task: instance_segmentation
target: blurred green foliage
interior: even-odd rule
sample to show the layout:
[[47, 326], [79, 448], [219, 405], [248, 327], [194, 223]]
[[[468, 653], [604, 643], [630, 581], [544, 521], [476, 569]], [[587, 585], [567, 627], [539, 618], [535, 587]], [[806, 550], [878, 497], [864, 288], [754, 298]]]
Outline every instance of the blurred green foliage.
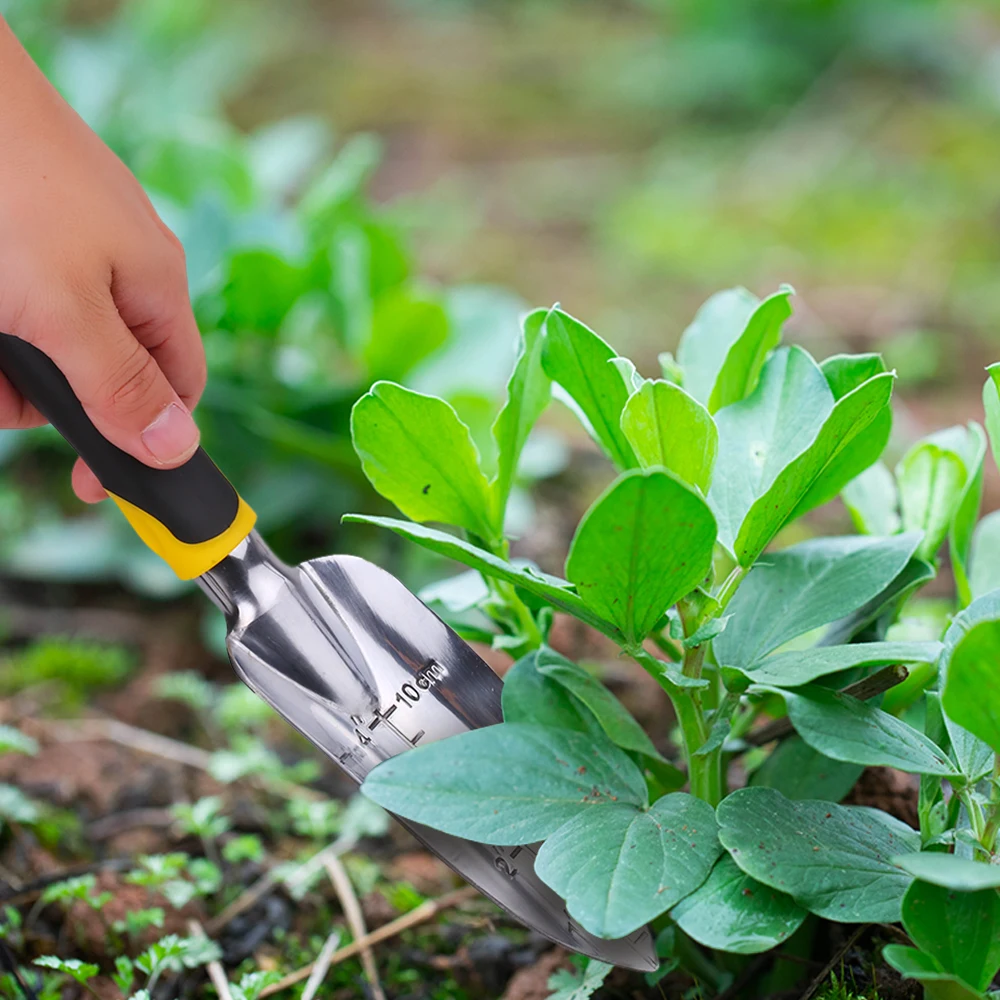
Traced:
[[5, 656], [0, 664], [0, 695], [8, 695], [41, 685], [50, 686], [57, 692], [59, 704], [66, 708], [79, 708], [92, 692], [121, 683], [134, 665], [135, 656], [123, 647], [110, 644], [50, 637], [35, 641]]
[[[612, 335], [652, 372], [657, 347], [681, 334], [664, 316], [689, 314], [714, 288], [741, 283], [759, 292], [787, 279], [813, 306], [798, 322], [796, 336], [819, 340], [818, 351], [879, 349], [926, 330], [944, 347], [922, 355], [922, 379], [941, 393], [965, 370], [949, 339], [987, 356], [1000, 311], [998, 197], [992, 167], [997, 157], [999, 8], [993, 0], [687, 0], [525, 0], [509, 3], [462, 0], [375, 0], [364, 7], [305, 5], [294, 59], [276, 53], [268, 77], [286, 84], [284, 102], [302, 101], [340, 121], [386, 133], [398, 162], [390, 183], [410, 191], [403, 168], [419, 177], [420, 193], [409, 200], [422, 254], [444, 273], [508, 283], [535, 305], [558, 300]], [[252, 98], [280, 108], [283, 97], [257, 89]]]
[[[902, 358], [911, 385], [945, 387], [967, 368], [948, 340], [962, 334], [970, 352], [1000, 323], [1000, 257], [996, 54], [1000, 25], [993, 0], [573, 0], [373, 0], [364, 4], [123, 0], [0, 0], [4, 12], [50, 77], [135, 171], [187, 249], [192, 293], [210, 362], [210, 382], [198, 415], [209, 450], [261, 515], [261, 527], [286, 557], [356, 546], [356, 538], [333, 536], [340, 512], [363, 504], [365, 486], [344, 434], [350, 405], [378, 377], [398, 380], [449, 399], [481, 441], [494, 413], [498, 377], [511, 359], [521, 298], [495, 289], [505, 284], [540, 305], [557, 298], [608, 332], [650, 372], [658, 349], [680, 336], [662, 317], [688, 314], [710, 289], [739, 283], [761, 290], [786, 277], [812, 305], [794, 331], [819, 351], [883, 349], [891, 364]], [[111, 579], [146, 593], [170, 595], [178, 586], [114, 513], [80, 516], [64, 482], [65, 451], [51, 434], [0, 437], [0, 458], [12, 472], [0, 480], [0, 554], [9, 571], [42, 579]], [[383, 152], [364, 128], [383, 135], [389, 148], [376, 187], [392, 208], [377, 206], [368, 191]], [[453, 287], [420, 279], [421, 272], [488, 284]], [[405, 244], [420, 246], [418, 265]]]
[[[222, 115], [227, 94], [256, 64], [253, 8], [227, 12], [208, 0], [133, 0], [98, 22], [69, 27], [56, 16], [67, 6], [54, 0], [7, 0], [6, 15], [54, 83], [136, 174], [186, 249], [191, 293], [209, 361], [209, 385], [198, 411], [205, 446], [258, 512], [260, 527], [290, 556], [330, 544], [339, 515], [366, 486], [345, 431], [352, 402], [377, 378], [424, 382], [474, 408], [489, 404], [499, 365], [489, 365], [490, 354], [505, 361], [513, 354], [520, 302], [508, 294], [489, 288], [443, 288], [418, 279], [398, 231], [369, 200], [366, 184], [381, 155], [377, 141], [363, 134], [337, 143], [327, 126], [311, 117], [281, 121], [244, 136]], [[43, 500], [38, 507], [12, 504], [5, 514], [7, 566], [20, 574], [51, 579], [118, 579], [148, 593], [172, 594], [178, 588], [163, 565], [145, 553], [115, 512], [62, 520], [61, 511]], [[48, 431], [5, 439], [8, 462], [33, 469], [39, 450], [65, 450]], [[468, 365], [471, 349], [487, 364]]]

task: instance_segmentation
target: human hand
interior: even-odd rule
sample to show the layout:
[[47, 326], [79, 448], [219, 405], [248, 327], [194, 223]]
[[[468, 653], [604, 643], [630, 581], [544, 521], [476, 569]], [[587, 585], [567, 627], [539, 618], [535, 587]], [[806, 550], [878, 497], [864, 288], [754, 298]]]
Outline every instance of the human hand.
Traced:
[[[174, 467], [186, 461], [198, 447], [199, 435], [191, 413], [204, 388], [206, 375], [203, 347], [189, 302], [183, 248], [157, 215], [137, 180], [48, 83], [0, 16], [0, 331], [20, 337], [45, 352], [62, 370], [95, 425], [108, 440], [152, 467]], [[0, 375], [0, 428], [29, 427], [46, 422]], [[79, 460], [72, 473], [76, 495], [90, 503], [107, 496], [91, 471]]]

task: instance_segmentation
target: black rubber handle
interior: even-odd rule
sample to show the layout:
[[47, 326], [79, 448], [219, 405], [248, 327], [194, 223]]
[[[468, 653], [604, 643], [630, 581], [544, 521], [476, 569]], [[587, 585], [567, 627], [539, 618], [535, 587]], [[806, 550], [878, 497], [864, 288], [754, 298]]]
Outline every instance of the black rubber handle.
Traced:
[[201, 448], [182, 466], [171, 469], [151, 468], [105, 439], [88, 417], [65, 376], [51, 359], [41, 351], [17, 337], [0, 333], [0, 369], [18, 391], [46, 417], [94, 472], [104, 488], [117, 500], [123, 500], [158, 522], [178, 541], [186, 546], [197, 545], [216, 539], [227, 532], [237, 519], [241, 503], [238, 493]]

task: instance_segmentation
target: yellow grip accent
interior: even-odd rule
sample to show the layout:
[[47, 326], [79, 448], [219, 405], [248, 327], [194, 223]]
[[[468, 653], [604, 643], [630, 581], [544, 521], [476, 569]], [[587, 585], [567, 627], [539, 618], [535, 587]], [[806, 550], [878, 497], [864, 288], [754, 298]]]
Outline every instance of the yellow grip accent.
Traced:
[[253, 529], [257, 515], [241, 497], [236, 516], [231, 524], [218, 536], [199, 543], [186, 543], [177, 539], [169, 529], [149, 514], [133, 504], [113, 494], [109, 494], [142, 540], [150, 549], [166, 561], [179, 578], [185, 580], [197, 578], [222, 561]]

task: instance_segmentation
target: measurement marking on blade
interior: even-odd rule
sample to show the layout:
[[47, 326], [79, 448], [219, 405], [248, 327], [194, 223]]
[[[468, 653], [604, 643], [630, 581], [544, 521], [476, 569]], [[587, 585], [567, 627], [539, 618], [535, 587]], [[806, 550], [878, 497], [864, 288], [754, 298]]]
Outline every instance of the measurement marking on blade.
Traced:
[[518, 874], [518, 869], [512, 867], [507, 860], [502, 855], [498, 854], [494, 859], [494, 867], [503, 874], [512, 879]]
[[372, 738], [366, 734], [375, 730], [384, 722], [387, 728], [399, 737], [414, 746], [426, 735], [425, 730], [421, 730], [413, 737], [408, 736], [388, 719], [400, 708], [411, 708], [419, 702], [422, 692], [427, 692], [448, 675], [446, 669], [435, 661], [430, 661], [427, 665], [415, 674], [412, 681], [404, 681], [394, 693], [394, 701], [385, 708], [376, 710], [370, 720], [366, 721], [360, 717], [352, 717], [352, 721], [355, 725], [355, 735], [361, 746], [366, 746], [372, 742]]
[[381, 709], [376, 711], [373, 719], [368, 725], [368, 730], [373, 730], [383, 721], [387, 721], [396, 710], [397, 706], [391, 704], [383, 713]]

